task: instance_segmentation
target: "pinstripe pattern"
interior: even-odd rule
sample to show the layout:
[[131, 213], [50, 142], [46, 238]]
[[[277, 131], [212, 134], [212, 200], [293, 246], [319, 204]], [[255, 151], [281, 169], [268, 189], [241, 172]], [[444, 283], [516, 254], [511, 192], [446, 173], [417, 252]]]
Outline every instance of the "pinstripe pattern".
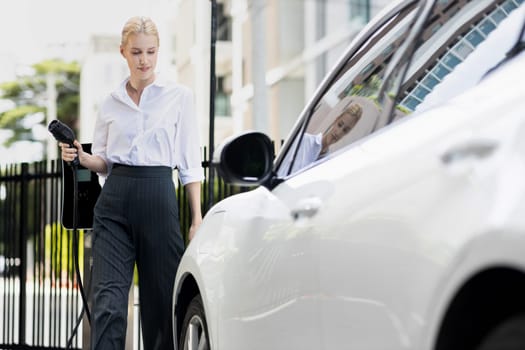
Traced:
[[94, 210], [93, 272], [92, 349], [124, 349], [126, 330], [128, 295], [132, 280], [135, 260], [139, 271], [140, 305], [144, 345], [145, 349], [171, 349], [173, 345], [171, 330], [171, 301], [174, 278], [184, 247], [179, 226], [178, 209], [171, 169], [167, 167], [138, 167], [116, 166], [105, 183]]

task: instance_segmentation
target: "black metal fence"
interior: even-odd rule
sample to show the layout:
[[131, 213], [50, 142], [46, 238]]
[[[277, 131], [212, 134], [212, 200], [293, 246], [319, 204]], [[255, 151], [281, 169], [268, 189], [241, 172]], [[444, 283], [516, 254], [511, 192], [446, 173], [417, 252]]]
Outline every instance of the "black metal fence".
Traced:
[[[82, 304], [74, 266], [73, 241], [73, 232], [64, 228], [60, 221], [62, 194], [62, 161], [46, 161], [30, 164], [24, 163], [0, 167], [0, 349], [65, 349], [73, 329], [82, 310]], [[183, 186], [177, 186], [182, 231], [187, 233], [190, 223], [190, 212]], [[214, 191], [214, 202], [247, 189], [226, 185], [215, 176]], [[89, 249], [84, 250], [84, 237], [89, 238], [89, 231], [79, 230], [79, 256], [80, 270], [84, 271], [84, 263], [88, 261]], [[202, 185], [202, 208], [204, 213], [209, 203], [209, 164], [206, 159], [203, 163], [206, 179]], [[87, 336], [82, 334], [82, 325], [76, 335], [72, 339], [72, 349], [86, 348]], [[135, 322], [137, 328], [135, 338], [136, 350], [141, 348], [139, 322]]]

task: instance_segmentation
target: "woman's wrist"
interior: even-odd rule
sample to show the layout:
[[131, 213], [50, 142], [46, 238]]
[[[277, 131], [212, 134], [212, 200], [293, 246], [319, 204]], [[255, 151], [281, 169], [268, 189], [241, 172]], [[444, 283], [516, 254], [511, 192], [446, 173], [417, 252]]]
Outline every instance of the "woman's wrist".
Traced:
[[192, 217], [191, 221], [191, 225], [200, 225], [202, 222], [203, 221], [202, 216], [195, 216], [197, 217]]

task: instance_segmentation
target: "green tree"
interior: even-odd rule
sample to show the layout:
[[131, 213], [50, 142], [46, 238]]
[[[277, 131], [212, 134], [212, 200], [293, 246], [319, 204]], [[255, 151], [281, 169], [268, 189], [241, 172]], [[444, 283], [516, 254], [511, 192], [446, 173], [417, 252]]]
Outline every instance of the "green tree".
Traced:
[[0, 113], [0, 129], [8, 129], [13, 131], [12, 136], [3, 143], [7, 147], [14, 142], [21, 140], [39, 141], [32, 135], [30, 123], [24, 122], [31, 118], [38, 123], [44, 125], [47, 100], [47, 88], [48, 75], [52, 74], [55, 78], [57, 96], [56, 100], [57, 118], [75, 129], [78, 118], [79, 104], [80, 65], [76, 62], [66, 62], [57, 59], [41, 61], [33, 65], [33, 74], [20, 77], [15, 81], [0, 83], [0, 98], [10, 100], [14, 103], [14, 108]]

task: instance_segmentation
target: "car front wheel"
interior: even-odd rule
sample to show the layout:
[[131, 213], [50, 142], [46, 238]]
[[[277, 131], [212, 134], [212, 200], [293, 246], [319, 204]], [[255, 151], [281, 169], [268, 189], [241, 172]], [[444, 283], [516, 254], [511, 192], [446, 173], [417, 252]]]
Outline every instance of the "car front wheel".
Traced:
[[184, 318], [180, 340], [179, 349], [184, 350], [210, 350], [206, 319], [202, 301], [202, 300], [199, 294], [193, 298], [188, 307]]
[[520, 350], [525, 349], [525, 312], [516, 316], [512, 317], [503, 322], [500, 326], [496, 328], [483, 340], [481, 345], [477, 350]]

